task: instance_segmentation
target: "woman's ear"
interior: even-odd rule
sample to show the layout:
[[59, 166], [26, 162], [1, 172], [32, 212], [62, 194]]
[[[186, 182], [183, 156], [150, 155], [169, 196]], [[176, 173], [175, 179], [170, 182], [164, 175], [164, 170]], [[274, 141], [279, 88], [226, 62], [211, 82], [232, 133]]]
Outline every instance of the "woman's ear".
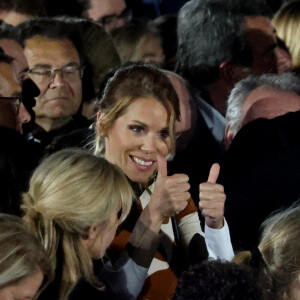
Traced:
[[83, 239], [91, 240], [91, 241], [95, 240], [98, 236], [100, 229], [101, 231], [101, 227], [99, 223], [100, 222], [94, 222], [87, 230], [85, 234], [84, 235]]
[[219, 76], [229, 87], [233, 87], [236, 83], [245, 77], [247, 77], [248, 68], [246, 68], [242, 65], [238, 63], [223, 61], [219, 66]]

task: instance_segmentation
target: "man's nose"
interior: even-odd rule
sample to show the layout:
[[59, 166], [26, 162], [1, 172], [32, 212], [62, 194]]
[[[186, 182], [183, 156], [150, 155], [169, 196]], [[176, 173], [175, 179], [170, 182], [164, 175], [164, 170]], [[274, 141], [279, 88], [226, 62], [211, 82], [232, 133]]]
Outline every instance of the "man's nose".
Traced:
[[20, 105], [20, 106], [19, 110], [18, 115], [19, 122], [20, 124], [27, 123], [31, 120], [31, 117], [29, 113], [23, 104], [22, 102]]
[[65, 84], [65, 80], [63, 71], [61, 70], [56, 70], [51, 79], [51, 81], [50, 86], [54, 87], [55, 86], [59, 86], [63, 84]]

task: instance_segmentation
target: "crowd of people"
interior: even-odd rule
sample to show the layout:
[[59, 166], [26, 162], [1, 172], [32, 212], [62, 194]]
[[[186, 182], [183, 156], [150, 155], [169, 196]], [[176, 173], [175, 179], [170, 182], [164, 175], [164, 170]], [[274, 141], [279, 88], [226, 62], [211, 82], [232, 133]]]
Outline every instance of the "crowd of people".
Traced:
[[300, 137], [298, 130], [300, 124], [299, 27], [300, 0], [268, 3], [262, 0], [174, 0], [170, 1], [96, 0], [59, 1], [37, 0], [0, 0], [0, 234], [0, 300], [39, 299], [43, 300], [110, 299], [166, 300], [197, 299], [300, 300]]

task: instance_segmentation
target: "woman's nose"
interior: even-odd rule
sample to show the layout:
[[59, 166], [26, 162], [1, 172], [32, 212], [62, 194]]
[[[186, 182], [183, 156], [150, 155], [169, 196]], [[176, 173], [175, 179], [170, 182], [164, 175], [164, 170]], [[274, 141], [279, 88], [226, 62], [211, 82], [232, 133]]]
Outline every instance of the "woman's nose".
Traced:
[[149, 152], [153, 152], [157, 150], [157, 145], [155, 137], [154, 137], [150, 135], [147, 136], [143, 138], [143, 142], [141, 148], [144, 151]]

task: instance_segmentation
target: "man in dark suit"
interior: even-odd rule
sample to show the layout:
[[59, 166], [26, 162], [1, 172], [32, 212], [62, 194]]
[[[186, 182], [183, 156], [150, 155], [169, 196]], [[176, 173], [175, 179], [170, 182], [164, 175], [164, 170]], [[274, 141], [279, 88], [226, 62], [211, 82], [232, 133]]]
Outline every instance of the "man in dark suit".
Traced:
[[257, 245], [259, 234], [259, 228], [264, 219], [271, 213], [281, 208], [289, 206], [300, 198], [300, 136], [299, 132], [300, 124], [300, 111], [296, 111], [270, 120], [264, 119], [258, 119], [245, 125], [238, 133], [234, 139], [221, 166], [221, 171], [218, 182], [224, 185], [227, 198], [225, 206], [225, 216], [229, 225], [234, 249], [250, 249]]
[[32, 156], [32, 151], [28, 147], [27, 143], [22, 133], [22, 124], [29, 122], [31, 117], [23, 103], [24, 95], [20, 85], [16, 80], [15, 70], [13, 64], [13, 58], [5, 54], [0, 47], [0, 212], [15, 214], [20, 214], [20, 192], [24, 190], [25, 185], [30, 172], [33, 168], [33, 164], [34, 160]]

